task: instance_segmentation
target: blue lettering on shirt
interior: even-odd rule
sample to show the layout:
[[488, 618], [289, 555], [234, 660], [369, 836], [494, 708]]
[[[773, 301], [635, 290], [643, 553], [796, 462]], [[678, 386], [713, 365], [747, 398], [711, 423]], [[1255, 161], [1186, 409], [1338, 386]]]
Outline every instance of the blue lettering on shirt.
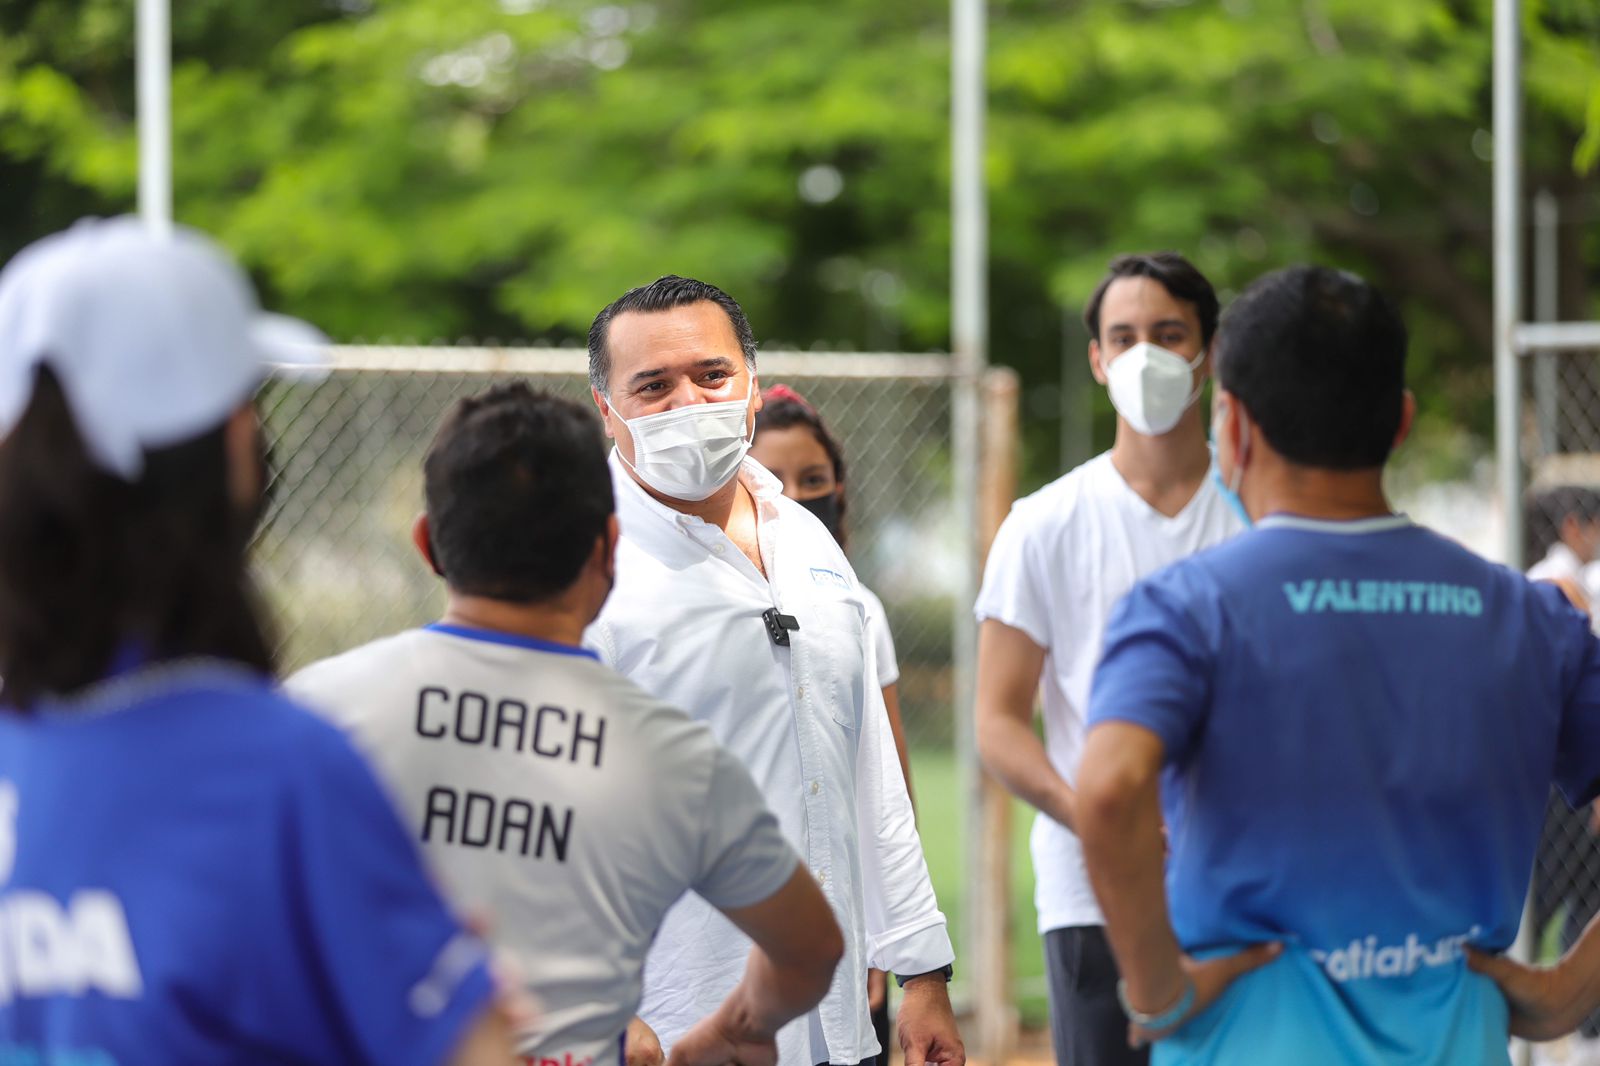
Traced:
[[1370, 614], [1409, 613], [1481, 617], [1483, 610], [1483, 594], [1480, 588], [1424, 581], [1324, 579], [1312, 579], [1283, 582], [1282, 589], [1292, 610], [1297, 614], [1333, 612]]

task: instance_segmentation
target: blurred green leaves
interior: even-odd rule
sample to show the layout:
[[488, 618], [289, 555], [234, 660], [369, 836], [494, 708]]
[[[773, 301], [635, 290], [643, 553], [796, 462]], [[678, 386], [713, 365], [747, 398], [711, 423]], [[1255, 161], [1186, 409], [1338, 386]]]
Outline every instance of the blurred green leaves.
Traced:
[[[706, 276], [741, 298], [764, 340], [868, 348], [942, 348], [948, 336], [948, 10], [925, 0], [285, 0], [260, 5], [191, 0], [175, 5], [175, 173], [178, 217], [216, 232], [252, 266], [274, 305], [311, 317], [339, 338], [580, 338], [595, 310], [625, 288], [671, 271]], [[990, 154], [994, 356], [1042, 384], [1081, 370], [1081, 337], [1061, 328], [1118, 251], [1183, 249], [1227, 291], [1282, 263], [1314, 258], [1367, 271], [1404, 302], [1414, 325], [1414, 380], [1431, 421], [1487, 430], [1490, 0], [1070, 0], [990, 0]], [[131, 209], [134, 187], [131, 5], [123, 0], [0, 0], [0, 255], [84, 213]], [[1568, 214], [1563, 260], [1578, 302], [1596, 273], [1594, 168], [1600, 159], [1600, 8], [1590, 0], [1527, 0], [1528, 185], [1550, 185]], [[1028, 418], [1035, 481], [1053, 464], [1055, 422]]]

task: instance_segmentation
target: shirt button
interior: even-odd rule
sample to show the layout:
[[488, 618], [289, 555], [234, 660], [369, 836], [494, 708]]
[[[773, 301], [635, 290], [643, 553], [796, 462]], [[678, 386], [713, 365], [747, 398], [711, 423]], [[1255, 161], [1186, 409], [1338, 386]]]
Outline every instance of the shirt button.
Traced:
[[827, 877], [826, 871], [813, 871], [815, 878], [820, 885], [826, 885]]
[[720, 555], [724, 554], [725, 546], [719, 543], [712, 546], [713, 554]]
[[820, 782], [812, 781], [810, 792], [814, 795], [818, 794], [820, 791]]
[[797, 698], [804, 699], [806, 690], [804, 684], [797, 686], [796, 692]]

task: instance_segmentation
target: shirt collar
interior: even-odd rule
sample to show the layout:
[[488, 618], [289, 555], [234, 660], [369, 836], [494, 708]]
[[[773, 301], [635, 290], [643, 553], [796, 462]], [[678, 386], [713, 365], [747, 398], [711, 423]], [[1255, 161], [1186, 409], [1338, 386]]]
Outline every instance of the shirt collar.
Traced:
[[1407, 515], [1400, 513], [1350, 520], [1335, 520], [1314, 518], [1286, 513], [1278, 513], [1267, 516], [1255, 524], [1258, 529], [1280, 528], [1316, 532], [1352, 535], [1392, 531], [1411, 527], [1415, 524]]
[[441, 622], [436, 622], [425, 626], [425, 630], [480, 642], [510, 646], [556, 654], [589, 658], [598, 660], [599, 656], [589, 649], [519, 634]]
[[[638, 483], [613, 447], [609, 460], [619, 510], [636, 515], [647, 515], [657, 522], [682, 530], [706, 524], [696, 516], [685, 514], [656, 499]], [[742, 461], [737, 476], [754, 497], [761, 521], [778, 518], [779, 512], [774, 500], [782, 494], [782, 483], [748, 454]], [[625, 517], [624, 532], [634, 536], [638, 530], [630, 530]]]

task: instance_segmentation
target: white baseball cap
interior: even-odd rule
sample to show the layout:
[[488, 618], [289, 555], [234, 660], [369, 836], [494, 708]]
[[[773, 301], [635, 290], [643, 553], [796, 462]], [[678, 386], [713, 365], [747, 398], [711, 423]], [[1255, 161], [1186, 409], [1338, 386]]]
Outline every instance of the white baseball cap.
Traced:
[[143, 473], [144, 452], [188, 441], [219, 426], [254, 393], [273, 365], [310, 369], [322, 366], [326, 336], [303, 321], [262, 312], [247, 276], [217, 244], [196, 231], [180, 227], [160, 236], [135, 217], [88, 219], [25, 247], [0, 272], [0, 436], [10, 432], [29, 405], [40, 365], [48, 365], [59, 380], [80, 435], [96, 465], [131, 482]]

